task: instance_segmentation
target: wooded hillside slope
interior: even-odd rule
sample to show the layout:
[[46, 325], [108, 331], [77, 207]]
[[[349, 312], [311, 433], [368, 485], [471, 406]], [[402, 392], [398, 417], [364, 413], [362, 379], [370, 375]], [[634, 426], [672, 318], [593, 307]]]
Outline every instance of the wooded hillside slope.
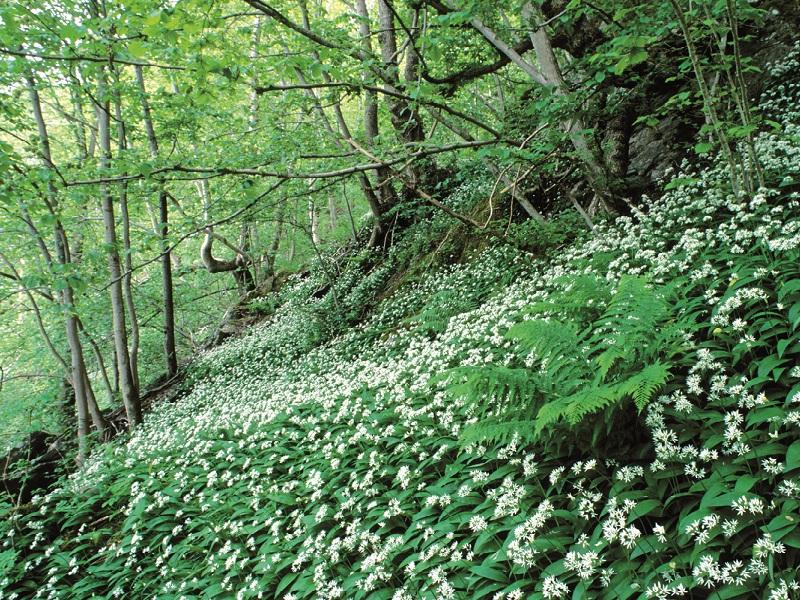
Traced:
[[4, 462], [0, 500], [0, 598], [249, 598], [310, 599], [795, 598], [800, 592], [800, 73], [796, 6], [778, 2], [525, 2], [506, 7], [486, 2], [314, 2], [90, 1], [33, 6], [13, 0], [1, 6], [0, 242], [0, 385], [5, 434], [17, 445]]

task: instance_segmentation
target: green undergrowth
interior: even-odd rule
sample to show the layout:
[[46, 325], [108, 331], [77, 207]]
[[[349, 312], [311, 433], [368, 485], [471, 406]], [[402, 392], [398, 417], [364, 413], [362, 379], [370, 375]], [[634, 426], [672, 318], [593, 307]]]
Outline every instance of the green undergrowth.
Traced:
[[[797, 594], [800, 557], [800, 216], [800, 115], [796, 111], [797, 86], [787, 83], [763, 105], [782, 121], [782, 132], [760, 135], [757, 147], [771, 185], [753, 197], [730, 197], [722, 167], [674, 174], [681, 184], [642, 207], [644, 213], [599, 225], [591, 237], [576, 228], [549, 247], [534, 231], [514, 233], [536, 250], [521, 253], [519, 241], [492, 244], [472, 256], [409, 275], [389, 298], [381, 292], [410, 258], [435, 251], [437, 240], [415, 226], [380, 259], [371, 251], [330, 261], [304, 278], [296, 277], [276, 297], [271, 319], [195, 360], [180, 400], [158, 406], [130, 439], [99, 448], [87, 466], [28, 508], [0, 507], [0, 598], [361, 598], [414, 599], [629, 598], [790, 598]], [[482, 182], [466, 182], [451, 201], [487, 193]], [[800, 66], [788, 60], [784, 76]]]

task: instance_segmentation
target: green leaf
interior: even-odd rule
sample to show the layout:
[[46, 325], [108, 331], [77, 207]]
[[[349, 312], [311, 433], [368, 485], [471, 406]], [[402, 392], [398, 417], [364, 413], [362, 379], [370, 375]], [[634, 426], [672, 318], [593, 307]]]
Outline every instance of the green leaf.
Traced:
[[694, 149], [695, 153], [699, 155], [703, 155], [708, 153], [714, 148], [713, 144], [706, 142], [702, 142], [695, 144]]
[[143, 58], [146, 54], [146, 48], [142, 41], [138, 40], [133, 40], [128, 43], [128, 50], [129, 54], [135, 58]]
[[508, 579], [507, 574], [494, 567], [491, 567], [485, 563], [480, 565], [471, 566], [469, 571], [483, 578], [502, 583], [507, 583]]
[[785, 469], [787, 472], [795, 469], [800, 468], [800, 440], [793, 442], [788, 449], [786, 454], [785, 463]]
[[161, 11], [155, 11], [143, 19], [144, 26], [150, 26], [155, 25], [159, 23], [161, 19]]
[[632, 509], [628, 515], [628, 524], [632, 523], [634, 520], [650, 514], [656, 511], [661, 505], [661, 500], [647, 499], [636, 503], [636, 506]]
[[785, 363], [786, 359], [782, 359], [777, 356], [771, 355], [759, 361], [757, 373], [758, 377], [768, 377], [773, 371], [777, 367]]

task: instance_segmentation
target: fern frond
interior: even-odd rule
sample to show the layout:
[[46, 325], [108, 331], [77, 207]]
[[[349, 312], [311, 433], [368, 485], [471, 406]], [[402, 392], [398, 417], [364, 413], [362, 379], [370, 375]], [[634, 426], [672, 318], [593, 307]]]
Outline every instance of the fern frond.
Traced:
[[580, 347], [581, 337], [576, 326], [570, 323], [563, 323], [554, 319], [535, 319], [517, 324], [509, 330], [506, 336], [517, 342], [521, 349], [535, 355], [541, 363], [543, 370], [553, 376], [558, 367], [556, 363], [560, 357], [571, 356], [576, 348]]
[[531, 420], [508, 420], [491, 419], [465, 427], [460, 436], [461, 446], [473, 443], [507, 443], [511, 441], [516, 433], [523, 442], [532, 442], [536, 440], [535, 421]]
[[557, 424], [562, 420], [566, 420], [571, 411], [570, 407], [571, 403], [571, 397], [567, 397], [554, 400], [546, 403], [541, 407], [537, 413], [535, 421], [535, 430], [537, 434], [541, 434], [545, 430]]
[[627, 352], [622, 345], [615, 344], [608, 347], [595, 359], [600, 369], [599, 376], [599, 380], [604, 380], [609, 371], [617, 361], [625, 357]]
[[670, 371], [667, 365], [660, 363], [657, 363], [647, 366], [640, 372], [618, 385], [623, 396], [632, 397], [637, 408], [640, 412], [651, 401], [655, 394], [667, 381], [670, 375]]
[[530, 404], [535, 390], [530, 372], [526, 369], [514, 368], [488, 364], [476, 367], [457, 367], [446, 371], [437, 377], [435, 381], [449, 381], [447, 392], [453, 396], [464, 399], [471, 407], [475, 416], [485, 416], [491, 412], [497, 415], [508, 411], [512, 408], [524, 408]]
[[605, 385], [590, 388], [573, 395], [569, 398], [569, 402], [564, 413], [564, 419], [571, 425], [576, 425], [588, 415], [610, 407], [611, 406], [618, 403], [621, 398], [616, 386], [611, 386]]
[[562, 421], [574, 426], [590, 414], [610, 408], [626, 398], [632, 398], [639, 412], [652, 400], [656, 393], [667, 381], [670, 375], [669, 368], [660, 362], [646, 367], [631, 377], [619, 383], [591, 386], [569, 396], [546, 403], [539, 409], [536, 419], [536, 431], [539, 432]]

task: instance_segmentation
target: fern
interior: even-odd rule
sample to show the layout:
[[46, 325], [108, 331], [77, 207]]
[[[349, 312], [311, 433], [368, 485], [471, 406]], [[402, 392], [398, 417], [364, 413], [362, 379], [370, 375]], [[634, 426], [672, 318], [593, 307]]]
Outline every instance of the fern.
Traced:
[[514, 406], [527, 404], [535, 389], [528, 369], [511, 368], [490, 364], [477, 367], [459, 367], [447, 370], [433, 381], [449, 381], [448, 391], [452, 396], [463, 399], [472, 407], [473, 415], [481, 418], [493, 413], [510, 413]]
[[535, 420], [509, 420], [493, 418], [466, 427], [461, 431], [460, 441], [463, 446], [475, 443], [508, 443], [517, 435], [522, 441], [529, 442], [535, 441]]
[[596, 358], [596, 363], [600, 369], [599, 374], [600, 379], [603, 380], [616, 362], [622, 359], [626, 356], [626, 350], [620, 345], [611, 345]]
[[672, 299], [679, 285], [655, 287], [643, 278], [623, 277], [612, 294], [607, 283], [592, 277], [579, 277], [572, 280], [564, 277], [563, 291], [531, 306], [526, 313], [534, 318], [517, 323], [506, 335], [515, 342], [519, 362], [511, 367], [489, 365], [451, 369], [447, 375], [449, 392], [466, 400], [473, 414], [482, 420], [462, 432], [462, 441], [495, 440], [508, 439], [514, 431], [527, 439], [535, 439], [560, 424], [575, 428], [590, 415], [612, 410], [625, 401], [631, 401], [640, 412], [669, 380], [673, 357], [684, 347], [684, 333], [694, 325], [690, 319], [675, 319]]
[[546, 403], [538, 412], [535, 422], [535, 427], [537, 434], [562, 420], [573, 426], [578, 424], [588, 415], [606, 409], [619, 403], [626, 398], [633, 399], [637, 409], [641, 411], [651, 400], [655, 394], [668, 380], [670, 372], [666, 365], [657, 363], [648, 366], [629, 378], [617, 383], [590, 387], [570, 396]]
[[670, 369], [666, 364], [656, 363], [651, 365], [646, 366], [642, 371], [619, 384], [620, 391], [623, 397], [631, 397], [639, 411], [642, 411], [646, 405], [650, 402], [658, 390], [665, 385], [670, 376]]

